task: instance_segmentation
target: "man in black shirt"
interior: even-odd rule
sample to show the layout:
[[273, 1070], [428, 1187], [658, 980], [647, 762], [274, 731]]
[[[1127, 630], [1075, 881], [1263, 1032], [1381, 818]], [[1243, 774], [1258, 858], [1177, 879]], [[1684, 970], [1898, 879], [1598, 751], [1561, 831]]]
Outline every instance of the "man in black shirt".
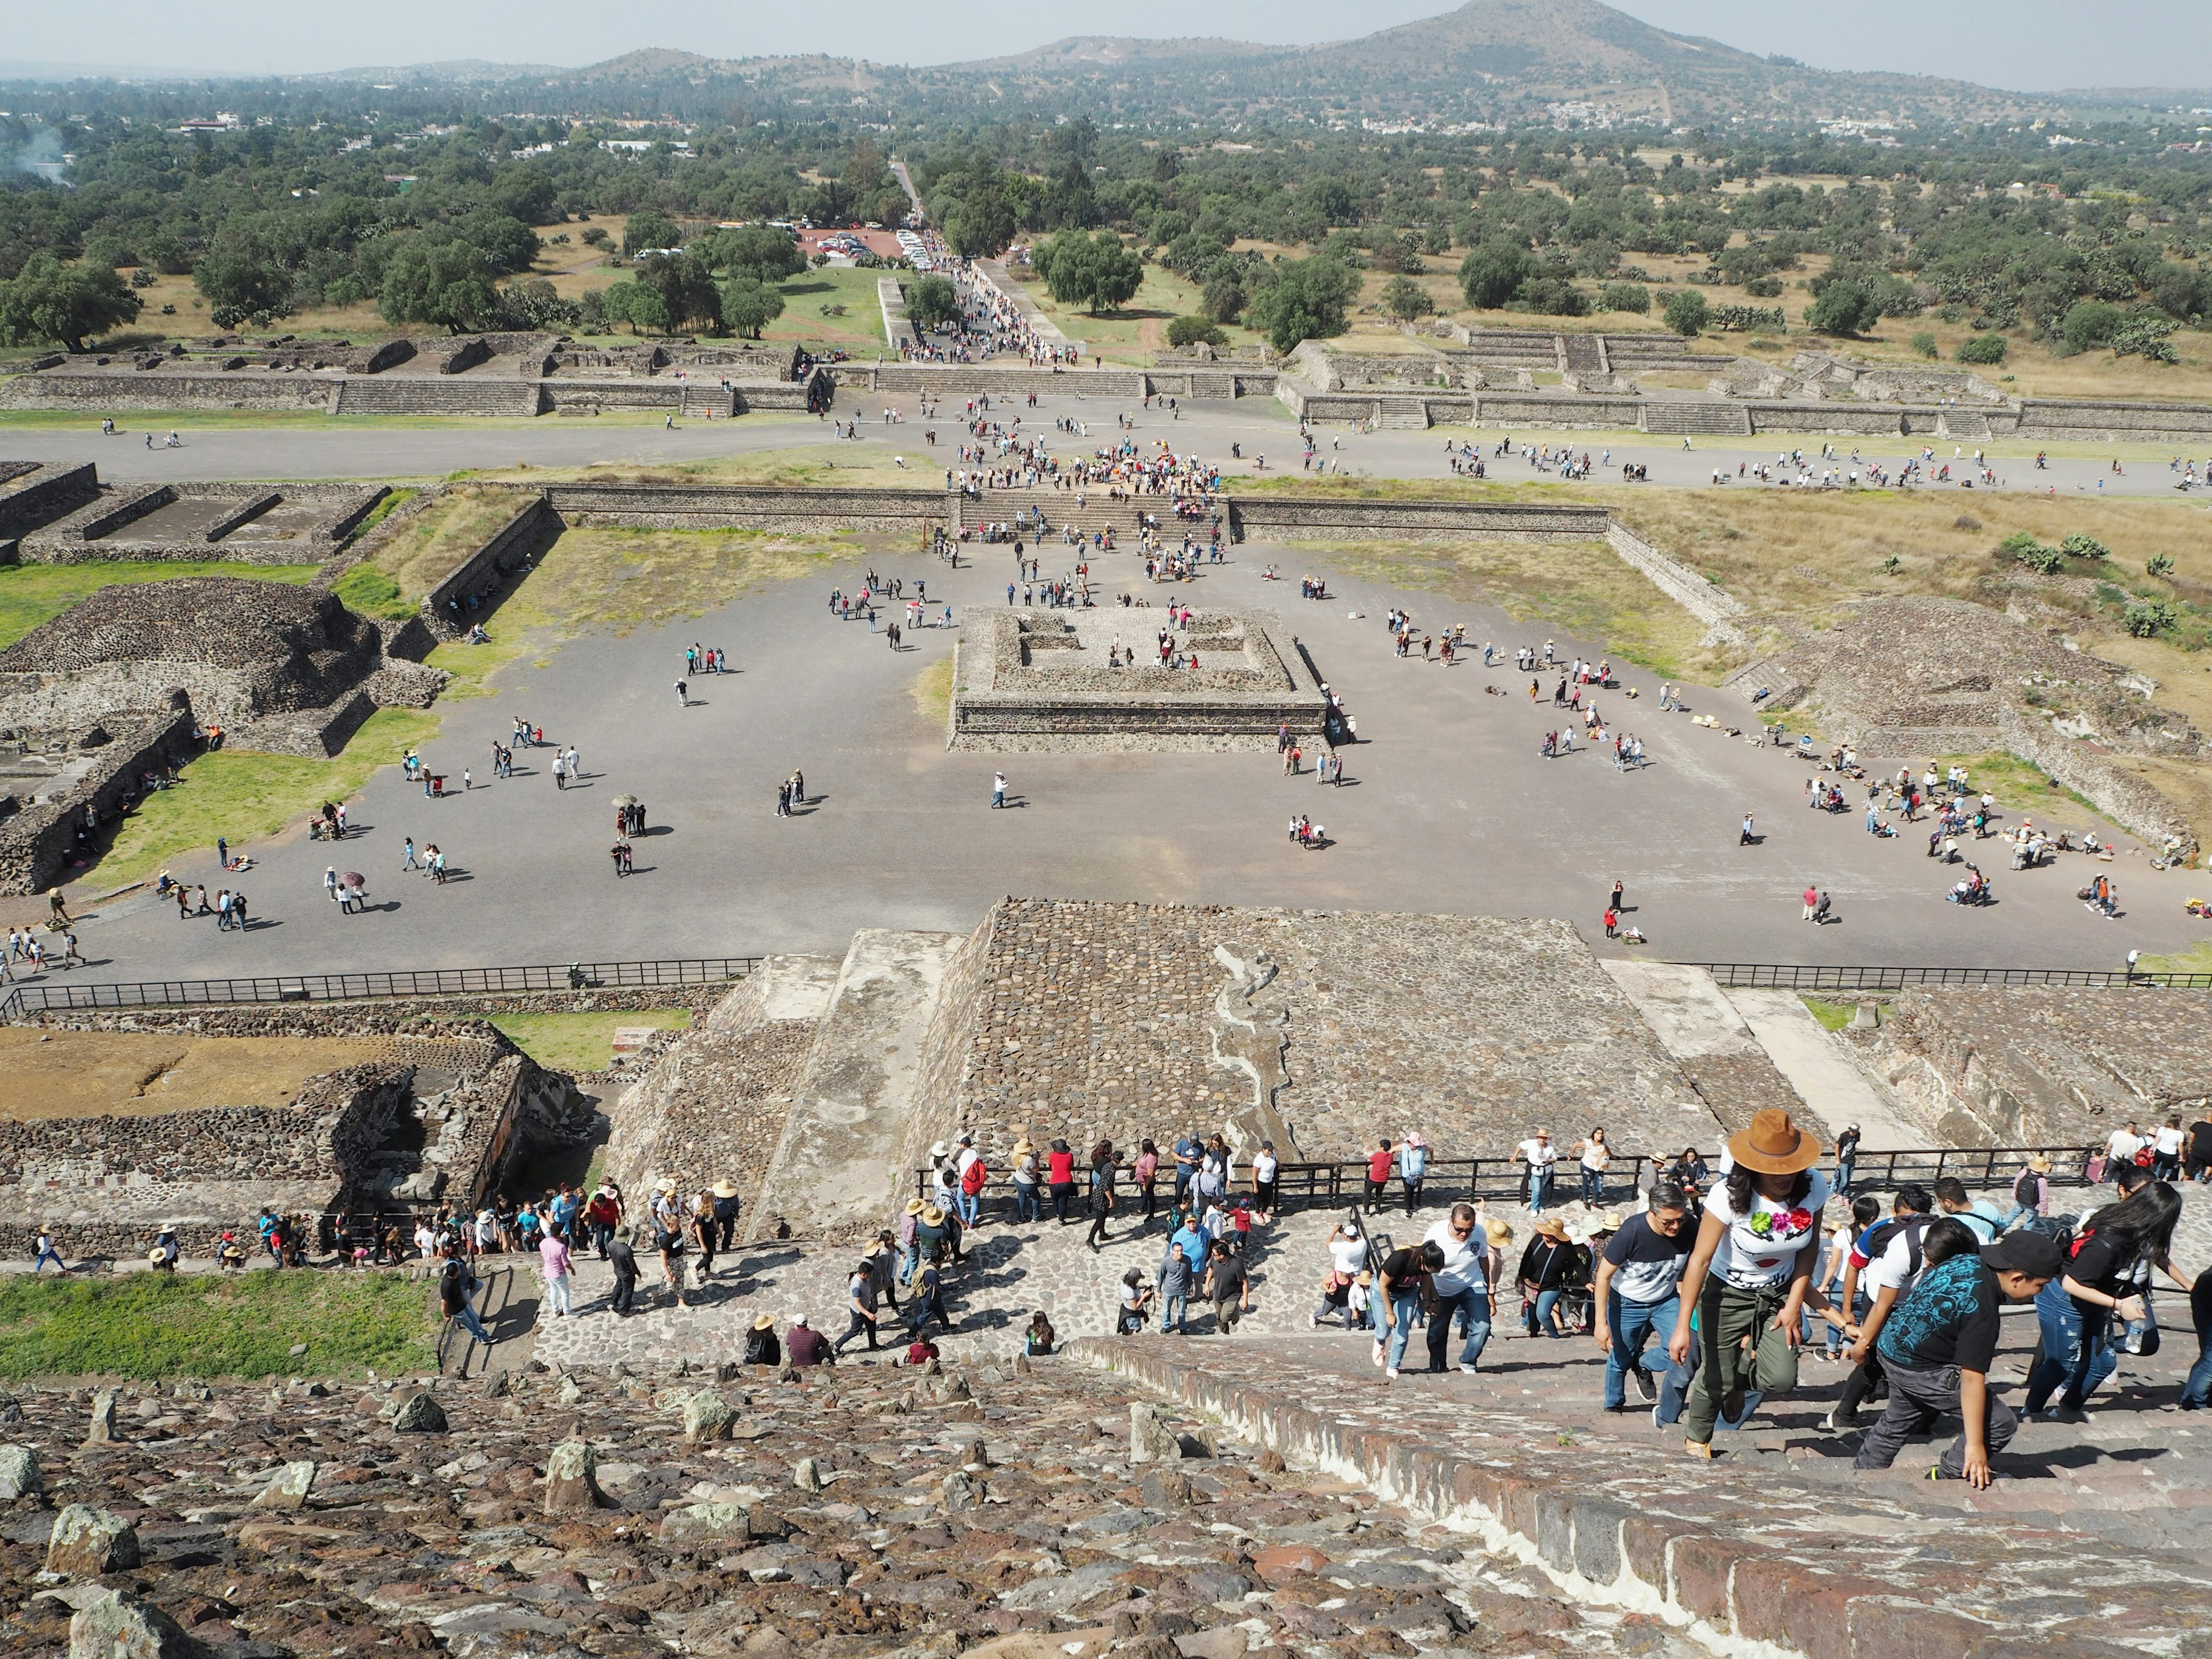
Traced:
[[1241, 1258], [1231, 1252], [1226, 1240], [1215, 1240], [1211, 1246], [1211, 1257], [1206, 1271], [1206, 1291], [1215, 1305], [1217, 1334], [1230, 1334], [1242, 1313], [1249, 1310], [1249, 1285], [1248, 1269]]
[[2018, 1417], [1988, 1394], [1987, 1376], [1997, 1346], [2001, 1302], [2030, 1300], [2062, 1270], [2064, 1262], [2056, 1241], [2023, 1231], [2007, 1234], [1979, 1252], [1965, 1251], [1929, 1268], [1883, 1326], [1877, 1343], [1891, 1389], [1887, 1409], [1863, 1440], [1854, 1464], [1862, 1470], [1889, 1468], [1909, 1437], [1925, 1423], [1955, 1413], [1962, 1420], [1962, 1432], [1929, 1473], [1929, 1479], [1964, 1479], [1979, 1488], [1990, 1484], [1990, 1456], [2007, 1444], [2018, 1429]]
[[618, 1316], [626, 1316], [632, 1311], [639, 1270], [632, 1243], [633, 1229], [625, 1222], [616, 1228], [607, 1245], [607, 1255], [613, 1271], [612, 1310]]

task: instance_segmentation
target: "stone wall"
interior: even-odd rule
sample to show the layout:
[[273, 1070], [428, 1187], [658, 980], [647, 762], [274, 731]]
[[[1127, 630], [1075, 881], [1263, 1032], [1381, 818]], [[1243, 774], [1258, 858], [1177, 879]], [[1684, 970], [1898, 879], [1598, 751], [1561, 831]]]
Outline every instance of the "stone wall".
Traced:
[[[319, 563], [331, 556], [389, 491], [388, 486], [330, 483], [270, 483], [217, 481], [103, 489], [100, 500], [21, 540], [17, 556], [23, 562], [72, 563], [114, 561], [211, 560], [270, 564]], [[227, 504], [226, 510], [188, 537], [164, 536], [133, 527], [169, 505], [199, 501]], [[237, 533], [279, 509], [285, 509], [293, 533], [281, 536]]]
[[93, 415], [116, 410], [331, 410], [343, 381], [335, 377], [304, 373], [241, 372], [230, 374], [161, 370], [129, 374], [67, 370], [21, 375], [0, 383], [0, 407], [82, 410]]
[[680, 529], [738, 528], [816, 533], [829, 528], [916, 534], [946, 523], [947, 498], [941, 489], [856, 489], [720, 486], [678, 486], [613, 483], [555, 483], [544, 488], [544, 495], [565, 521], [579, 524], [610, 524]]
[[98, 499], [99, 487], [94, 464], [37, 465], [11, 477], [0, 488], [0, 542], [22, 537]]
[[1535, 507], [1409, 499], [1368, 500], [1344, 497], [1244, 495], [1226, 498], [1227, 521], [1235, 539], [1285, 540], [1385, 538], [1392, 540], [1506, 538], [1545, 541], [1586, 541], [1605, 538], [1611, 521], [1607, 510], [1598, 506]]
[[922, 1108], [912, 1138], [922, 1144], [969, 1127], [998, 1166], [1019, 1133], [1039, 1144], [1059, 1136], [1085, 1152], [1102, 1135], [1123, 1146], [1193, 1127], [1234, 1127], [1267, 1107], [1289, 1123], [1306, 1158], [1347, 1158], [1416, 1127], [1450, 1156], [1502, 1155], [1540, 1126], [1567, 1145], [1600, 1120], [1625, 1153], [1676, 1146], [1717, 1127], [1687, 1079], [1567, 923], [1548, 921], [1013, 900], [999, 904], [952, 962], [924, 1054]]
[[1706, 642], [1742, 647], [1747, 638], [1739, 624], [1746, 611], [1741, 603], [1717, 585], [1708, 581], [1618, 523], [1609, 523], [1605, 532], [1605, 540], [1623, 560], [1645, 575], [1659, 589], [1708, 626]]
[[422, 624], [441, 639], [459, 638], [467, 631], [473, 602], [495, 592], [511, 574], [560, 532], [563, 524], [545, 495], [532, 495], [498, 531], [424, 595], [417, 610]]
[[2212, 404], [2139, 403], [2114, 400], [2057, 400], [2028, 398], [2021, 402], [2017, 430], [2021, 438], [2062, 438], [2122, 439], [2194, 443], [2212, 436]]
[[2144, 987], [2123, 989], [2033, 987], [1929, 988], [1900, 992], [1871, 1040], [1871, 1055], [1892, 1087], [1920, 1107], [1947, 1145], [2029, 1146], [2099, 1144], [2128, 1121], [2146, 1127], [2176, 1115], [2186, 1124], [2212, 1103], [2212, 1054], [2203, 1037], [2212, 1028], [2212, 993]]
[[92, 767], [81, 779], [0, 817], [0, 896], [21, 896], [42, 892], [66, 880], [79, 848], [78, 833], [90, 812], [96, 824], [110, 824], [119, 815], [123, 803], [140, 794], [140, 779], [148, 770], [161, 770], [196, 752], [192, 714], [181, 693], [175, 693], [172, 705], [157, 712], [106, 715], [101, 723], [112, 739], [97, 750]]

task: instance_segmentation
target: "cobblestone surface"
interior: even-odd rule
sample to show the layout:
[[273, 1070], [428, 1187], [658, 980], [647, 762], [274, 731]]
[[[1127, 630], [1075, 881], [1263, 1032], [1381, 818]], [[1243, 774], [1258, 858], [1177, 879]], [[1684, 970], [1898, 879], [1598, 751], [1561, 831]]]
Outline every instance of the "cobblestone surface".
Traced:
[[[1234, 1659], [1253, 1650], [1315, 1659], [1449, 1652], [1669, 1654], [1691, 1651], [1656, 1620], [1573, 1607], [1546, 1581], [1327, 1474], [1288, 1471], [1190, 1417], [1148, 1408], [1137, 1437], [1127, 1385], [1060, 1361], [1019, 1372], [981, 1367], [935, 1374], [883, 1366], [730, 1378], [531, 1374], [434, 1391], [400, 1416], [413, 1385], [127, 1392], [118, 1403], [120, 1443], [82, 1448], [87, 1401], [79, 1390], [28, 1395], [9, 1433], [38, 1460], [44, 1492], [18, 1498], [0, 1520], [1, 1650], [25, 1656], [100, 1650], [99, 1621], [131, 1617], [169, 1636], [163, 1652], [261, 1658], [393, 1651], [562, 1659], [656, 1656], [945, 1659], [965, 1649], [1000, 1659]], [[134, 1533], [138, 1566], [41, 1585], [60, 1504], [103, 1509]], [[1171, 1462], [1132, 1464], [1131, 1449], [1164, 1450]]]

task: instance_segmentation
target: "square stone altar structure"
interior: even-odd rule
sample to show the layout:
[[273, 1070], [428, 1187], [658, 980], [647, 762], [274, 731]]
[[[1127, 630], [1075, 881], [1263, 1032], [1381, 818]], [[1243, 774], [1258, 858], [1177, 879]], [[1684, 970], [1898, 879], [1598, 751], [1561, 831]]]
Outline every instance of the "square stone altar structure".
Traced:
[[[1740, 1126], [1723, 1121], [1568, 922], [1552, 920], [1008, 899], [997, 905], [949, 963], [923, 1054], [903, 1167], [911, 1170], [933, 1142], [968, 1128], [997, 1169], [1022, 1133], [1041, 1146], [1057, 1136], [1085, 1156], [1102, 1136], [1132, 1152], [1147, 1136], [1164, 1147], [1185, 1129], [1224, 1130], [1247, 1157], [1263, 1136], [1289, 1161], [1347, 1159], [1418, 1129], [1442, 1157], [1504, 1157], [1540, 1127], [1565, 1151], [1599, 1123], [1620, 1152], [1673, 1154]], [[1796, 1099], [1778, 1073], [1774, 1097]]]
[[[1158, 667], [1157, 638], [1169, 612], [1151, 607], [1062, 611], [976, 608], [963, 625], [955, 662], [949, 748], [1005, 751], [1074, 749], [1225, 750], [1269, 747], [1284, 725], [1309, 746], [1325, 732], [1329, 706], [1318, 674], [1301, 644], [1273, 611], [1195, 611], [1187, 629], [1172, 629], [1178, 655], [1197, 654], [1197, 669]], [[1117, 639], [1136, 664], [1109, 668], [1108, 660]]]

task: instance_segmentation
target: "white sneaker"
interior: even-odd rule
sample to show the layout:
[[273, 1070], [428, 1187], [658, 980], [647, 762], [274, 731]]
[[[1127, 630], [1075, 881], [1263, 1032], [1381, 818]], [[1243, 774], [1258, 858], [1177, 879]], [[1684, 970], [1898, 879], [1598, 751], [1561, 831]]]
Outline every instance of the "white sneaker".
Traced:
[[1382, 1342], [1378, 1340], [1373, 1345], [1372, 1361], [1378, 1368], [1385, 1364], [1385, 1350]]
[[1472, 1376], [1476, 1374], [1476, 1368], [1474, 1364], [1462, 1363], [1457, 1368], [1462, 1373]]
[[1317, 1329], [1318, 1324], [1318, 1315], [1310, 1311], [1308, 1320], [1310, 1329]]
[[1395, 1367], [1386, 1369], [1386, 1378], [1394, 1381], [1398, 1379], [1400, 1376], [1400, 1370]]

